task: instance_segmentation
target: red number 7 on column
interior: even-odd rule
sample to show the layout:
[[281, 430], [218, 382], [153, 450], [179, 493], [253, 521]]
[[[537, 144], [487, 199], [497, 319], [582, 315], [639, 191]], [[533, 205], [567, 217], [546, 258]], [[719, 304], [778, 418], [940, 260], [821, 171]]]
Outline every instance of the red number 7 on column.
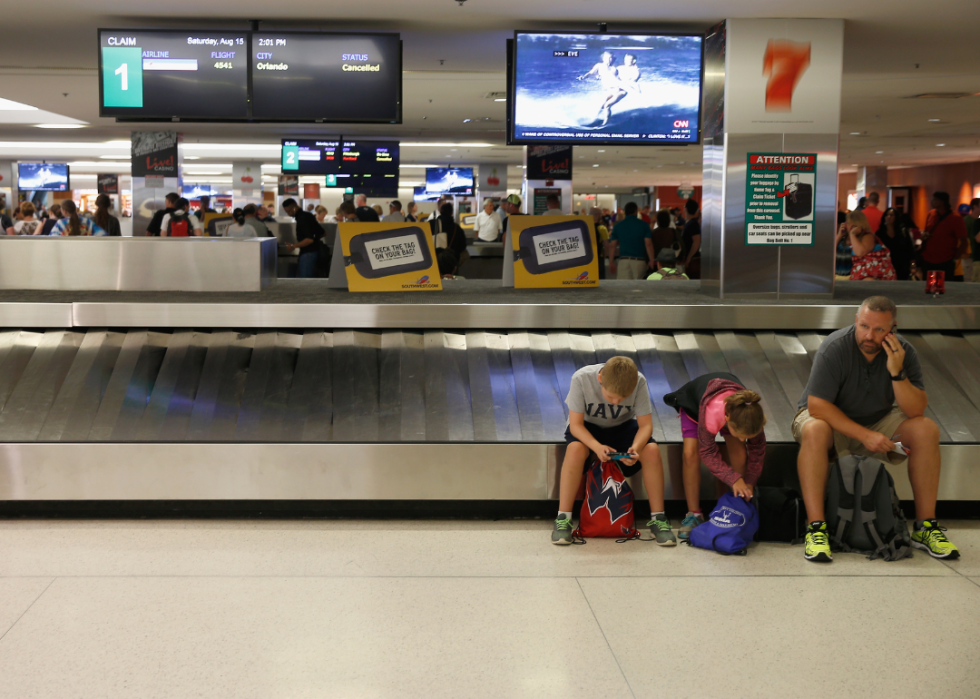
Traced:
[[784, 40], [770, 40], [763, 58], [763, 76], [770, 76], [766, 89], [766, 111], [791, 111], [793, 93], [798, 82], [810, 64], [811, 46], [810, 42], [800, 43]]

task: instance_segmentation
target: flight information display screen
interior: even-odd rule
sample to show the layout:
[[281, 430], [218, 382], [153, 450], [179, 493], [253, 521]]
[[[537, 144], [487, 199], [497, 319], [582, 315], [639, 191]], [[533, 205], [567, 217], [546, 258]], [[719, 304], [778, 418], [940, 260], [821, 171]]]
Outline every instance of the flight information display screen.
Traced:
[[121, 119], [196, 119], [235, 120], [248, 118], [248, 32], [107, 30], [102, 28], [99, 32], [100, 50], [100, 116]]
[[332, 140], [282, 140], [282, 158], [281, 167], [284, 174], [317, 175], [335, 174], [340, 172], [340, 157], [341, 143], [340, 139]]
[[402, 70], [401, 42], [398, 34], [344, 34], [265, 32], [253, 32], [251, 53], [252, 81], [252, 116], [257, 120], [402, 123], [401, 100]]
[[699, 35], [587, 34], [518, 32], [515, 37], [509, 106], [510, 144], [576, 143], [605, 144], [626, 143], [656, 145], [698, 143], [700, 131], [703, 37]]
[[342, 147], [340, 171], [355, 174], [388, 175], [398, 176], [399, 171], [399, 143], [395, 141], [355, 141], [344, 139]]

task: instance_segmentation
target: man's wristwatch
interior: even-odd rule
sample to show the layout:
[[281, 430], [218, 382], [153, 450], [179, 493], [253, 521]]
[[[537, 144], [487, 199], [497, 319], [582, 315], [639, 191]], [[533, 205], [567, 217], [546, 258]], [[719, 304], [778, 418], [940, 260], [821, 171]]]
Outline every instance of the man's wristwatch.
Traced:
[[907, 372], [903, 369], [899, 374], [895, 376], [891, 376], [891, 380], [894, 382], [903, 381], [907, 379]]

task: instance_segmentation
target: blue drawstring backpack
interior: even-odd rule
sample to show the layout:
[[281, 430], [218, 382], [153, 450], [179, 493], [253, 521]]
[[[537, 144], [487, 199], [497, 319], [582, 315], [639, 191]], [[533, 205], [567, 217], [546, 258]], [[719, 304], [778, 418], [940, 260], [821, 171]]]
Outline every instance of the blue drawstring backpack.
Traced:
[[726, 493], [720, 497], [716, 506], [705, 522], [691, 530], [689, 540], [691, 545], [701, 548], [712, 550], [727, 555], [745, 555], [747, 547], [752, 541], [759, 527], [759, 518], [756, 506], [731, 493]]

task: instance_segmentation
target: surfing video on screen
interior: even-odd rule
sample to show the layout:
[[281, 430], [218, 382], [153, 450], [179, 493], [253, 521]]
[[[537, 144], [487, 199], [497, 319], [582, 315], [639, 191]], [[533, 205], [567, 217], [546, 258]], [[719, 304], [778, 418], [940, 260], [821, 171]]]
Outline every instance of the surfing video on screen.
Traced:
[[64, 163], [53, 164], [49, 163], [18, 163], [18, 186], [21, 191], [67, 191], [69, 187], [69, 166]]
[[474, 187], [474, 181], [473, 168], [427, 168], [426, 173], [426, 191], [430, 193], [442, 194], [471, 195]]
[[512, 104], [512, 141], [516, 143], [565, 142], [612, 142], [658, 144], [698, 142], [702, 75], [702, 36], [520, 33], [516, 33]]

